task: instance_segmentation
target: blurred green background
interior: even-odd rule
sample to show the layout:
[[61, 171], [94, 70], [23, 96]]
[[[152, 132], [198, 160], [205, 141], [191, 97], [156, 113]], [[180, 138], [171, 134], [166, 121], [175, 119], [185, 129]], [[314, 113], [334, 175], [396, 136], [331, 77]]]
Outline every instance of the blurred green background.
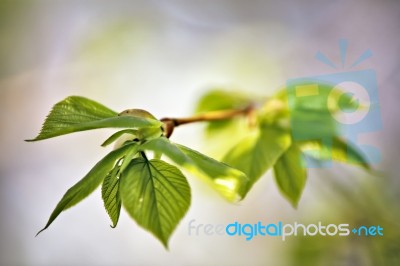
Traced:
[[[181, 0], [163, 1], [0, 1], [0, 148], [0, 265], [400, 265], [400, 216], [399, 145], [400, 57], [400, 2], [395, 0], [372, 1], [276, 1], [185, 1]], [[341, 62], [337, 41], [344, 38], [349, 40], [348, 59], [353, 62], [364, 50], [371, 49], [375, 55], [353, 69], [373, 69], [377, 72], [383, 130], [360, 136], [360, 142], [376, 146], [381, 150], [382, 161], [374, 166], [382, 175], [371, 176], [356, 168], [337, 164], [328, 169], [310, 169], [307, 185], [298, 209], [294, 210], [279, 194], [270, 173], [258, 182], [245, 200], [237, 205], [227, 203], [202, 182], [190, 177], [193, 198], [191, 208], [171, 238], [170, 251], [166, 251], [154, 237], [140, 228], [123, 212], [117, 229], [111, 229], [98, 190], [81, 204], [62, 214], [49, 230], [35, 238], [35, 234], [45, 223], [51, 211], [66, 189], [82, 177], [107, 151], [98, 146], [113, 130], [102, 130], [71, 135], [32, 144], [22, 141], [36, 135], [52, 104], [70, 95], [82, 95], [98, 101], [117, 111], [132, 108], [145, 108], [157, 116], [186, 116], [192, 113], [197, 99], [209, 88], [218, 87], [268, 96], [284, 85], [288, 78], [319, 75], [348, 70], [344, 69], [333, 70], [314, 59], [315, 53], [320, 50], [335, 62]], [[384, 229], [384, 237], [292, 237], [283, 242], [273, 237], [256, 238], [248, 242], [244, 239], [224, 236], [188, 236], [188, 222], [193, 219], [198, 223], [226, 224], [236, 221], [244, 223], [266, 222], [345, 223], [356, 225], [381, 225]], [[201, 124], [176, 129], [172, 140], [206, 152], [212, 149], [203, 138]]]

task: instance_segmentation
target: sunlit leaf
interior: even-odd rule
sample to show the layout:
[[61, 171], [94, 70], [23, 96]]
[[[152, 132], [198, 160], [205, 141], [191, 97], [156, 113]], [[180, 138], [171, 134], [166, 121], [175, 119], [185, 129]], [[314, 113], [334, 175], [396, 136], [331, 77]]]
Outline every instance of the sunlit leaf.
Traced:
[[289, 116], [289, 110], [286, 98], [285, 100], [284, 100], [277, 98], [272, 98], [265, 103], [259, 111], [259, 123], [266, 126], [274, 126], [279, 125], [280, 121], [280, 120], [284, 119], [288, 120]]
[[123, 206], [135, 221], [141, 226], [148, 230], [153, 234], [167, 247], [169, 238], [172, 233], [189, 208], [191, 197], [190, 188], [185, 178], [178, 168], [160, 160], [151, 160], [149, 161], [145, 158], [135, 158], [125, 171], [122, 177], [120, 186], [122, 202]]
[[362, 152], [355, 146], [350, 142], [340, 138], [334, 135], [331, 142], [324, 142], [317, 140], [298, 141], [298, 144], [302, 150], [308, 155], [316, 159], [321, 160], [331, 160], [358, 165], [366, 169], [366, 170], [370, 170], [370, 165], [368, 160]]
[[106, 176], [114, 166], [116, 161], [125, 155], [129, 149], [131, 145], [127, 145], [111, 152], [107, 155], [92, 168], [86, 176], [68, 190], [64, 195], [52, 213], [47, 223], [43, 229], [38, 232], [38, 234], [49, 227], [52, 222], [56, 219], [61, 212], [73, 206], [78, 203], [85, 198], [90, 194], [99, 186]]
[[173, 143], [165, 137], [160, 137], [162, 138], [154, 139], [142, 145], [141, 144], [141, 149], [161, 153], [165, 155], [175, 163], [184, 168], [194, 175], [199, 176], [211, 183], [214, 188], [230, 201], [236, 201], [242, 199], [246, 195], [248, 179], [244, 173], [225, 164], [217, 161], [205, 155], [181, 145]]
[[283, 152], [290, 146], [291, 142], [290, 135], [285, 131], [275, 128], [270, 128], [264, 127], [254, 132], [241, 141], [226, 154], [222, 161], [226, 162], [227, 164], [240, 170], [248, 176], [250, 180], [248, 189], [270, 168], [274, 165]]
[[297, 207], [298, 201], [299, 201], [305, 185], [307, 177], [307, 172], [305, 168], [302, 156], [300, 150], [295, 145], [291, 145], [290, 148], [283, 153], [274, 166], [274, 173], [276, 182], [280, 191], [289, 201], [293, 206], [293, 207]]
[[140, 149], [145, 150], [149, 150], [157, 153], [161, 153], [165, 155], [169, 158], [175, 163], [181, 166], [188, 166], [193, 164], [193, 163], [189, 157], [185, 154], [174, 144], [168, 139], [164, 137], [160, 137], [158, 138], [152, 139], [140, 146]]
[[120, 173], [121, 175], [120, 169], [120, 165], [117, 163], [114, 168], [105, 178], [103, 182], [102, 189], [102, 197], [104, 204], [104, 206], [112, 222], [112, 226], [111, 227], [115, 228], [118, 222], [120, 213], [121, 205], [121, 200], [119, 191]]
[[71, 133], [81, 131], [102, 128], [122, 128], [159, 127], [161, 126], [161, 122], [157, 120], [146, 118], [130, 116], [118, 116], [117, 113], [98, 103], [87, 98], [76, 96], [71, 96], [56, 104], [47, 117], [38, 136], [34, 139], [28, 140], [29, 141], [36, 141]]
[[242, 172], [225, 164], [189, 148], [182, 145], [176, 144], [192, 161], [195, 167], [192, 173], [196, 175], [202, 176], [206, 180], [212, 184], [217, 190], [220, 193], [230, 201], [236, 201], [240, 200], [244, 198], [247, 192], [247, 184], [249, 180], [246, 175]]

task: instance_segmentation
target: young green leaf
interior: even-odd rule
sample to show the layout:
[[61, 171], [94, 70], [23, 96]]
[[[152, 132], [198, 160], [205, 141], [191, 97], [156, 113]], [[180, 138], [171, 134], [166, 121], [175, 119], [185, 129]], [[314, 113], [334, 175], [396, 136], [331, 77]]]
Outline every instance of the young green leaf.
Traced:
[[71, 96], [56, 104], [47, 117], [38, 136], [36, 138], [26, 141], [36, 141], [71, 133], [81, 131], [102, 128], [119, 128], [123, 127], [128, 128], [155, 127], [159, 127], [163, 124], [157, 120], [147, 118], [128, 116], [118, 116], [117, 113], [98, 103], [87, 98], [75, 96]]
[[120, 174], [121, 174], [119, 162], [117, 162], [113, 169], [105, 178], [103, 182], [102, 189], [102, 197], [104, 204], [106, 210], [112, 222], [111, 228], [115, 228], [118, 222], [120, 213], [121, 205], [121, 200], [119, 190]]
[[188, 166], [193, 164], [189, 157], [184, 154], [179, 148], [168, 139], [165, 137], [160, 137], [148, 141], [140, 146], [141, 151], [142, 150], [149, 150], [157, 153], [161, 153], [165, 155], [169, 158], [175, 163], [183, 167]]
[[320, 140], [315, 140], [299, 141], [297, 142], [302, 151], [306, 154], [316, 159], [321, 160], [333, 160], [357, 165], [362, 167], [367, 170], [371, 169], [370, 165], [367, 159], [361, 151], [350, 142], [344, 140], [336, 136], [332, 137], [332, 142], [328, 143], [323, 142]]
[[248, 179], [244, 173], [225, 164], [217, 161], [200, 153], [190, 149], [182, 145], [175, 144], [166, 138], [162, 137], [157, 139], [154, 139], [140, 146], [142, 150], [149, 150], [164, 154], [174, 162], [187, 170], [193, 174], [202, 177], [211, 182], [214, 187], [220, 193], [230, 201], [235, 201], [243, 199], [247, 192], [246, 190]]
[[141, 109], [128, 109], [119, 113], [118, 115], [123, 116], [130, 116], [137, 117], [148, 118], [156, 120], [156, 118], [149, 112], [145, 110]]
[[137, 154], [139, 149], [139, 144], [135, 142], [131, 143], [133, 144], [129, 144], [130, 148], [126, 153], [122, 161], [122, 163], [120, 166], [120, 170], [122, 174], [126, 168], [133, 159]]
[[[137, 131], [137, 137], [142, 141], [160, 137], [163, 133], [161, 126], [156, 126], [158, 127], [147, 127], [139, 128]], [[142, 118], [151, 120], [156, 121], [158, 121], [152, 114], [147, 111], [140, 109], [129, 109], [117, 114], [120, 116], [128, 116], [138, 118]]]
[[125, 134], [130, 134], [132, 137], [133, 139], [138, 134], [137, 130], [133, 129], [124, 129], [126, 130], [121, 130], [117, 132], [112, 135], [105, 141], [100, 145], [103, 147], [105, 147], [112, 143], [121, 137]]
[[302, 156], [300, 150], [295, 145], [291, 145], [289, 149], [285, 152], [283, 154], [276, 163], [273, 168], [274, 168], [275, 179], [277, 184], [280, 191], [290, 202], [292, 206], [296, 208], [299, 201], [306, 182], [307, 174], [306, 170], [303, 164]]
[[231, 201], [235, 201], [242, 200], [246, 196], [247, 190], [247, 184], [249, 180], [246, 175], [242, 172], [225, 164], [189, 148], [182, 145], [176, 144], [181, 151], [191, 159], [195, 167], [194, 169], [188, 169], [194, 174], [202, 177], [212, 185], [220, 194], [226, 198]]
[[130, 147], [130, 145], [127, 145], [111, 152], [107, 155], [92, 168], [86, 176], [68, 190], [64, 195], [52, 213], [47, 223], [44, 228], [39, 231], [38, 234], [49, 227], [51, 224], [58, 216], [61, 212], [73, 206], [78, 203], [85, 198], [90, 194], [98, 187], [115, 164], [115, 162], [126, 154]]
[[222, 161], [244, 172], [249, 178], [249, 184], [246, 190], [250, 190], [252, 186], [269, 168], [273, 166], [278, 159], [291, 144], [291, 140], [290, 135], [286, 132], [277, 128], [269, 127], [262, 127], [245, 138], [228, 152]]
[[123, 206], [135, 221], [141, 226], [148, 230], [153, 234], [167, 247], [169, 238], [172, 233], [189, 208], [191, 199], [190, 188], [186, 179], [178, 168], [162, 161], [153, 159], [149, 161], [145, 158], [135, 158], [122, 175], [120, 187]]
[[[114, 169], [105, 179], [103, 183], [102, 192], [102, 196], [106, 210], [110, 217], [113, 223], [112, 227], [114, 228], [117, 224], [119, 218], [121, 203], [119, 189], [120, 176], [121, 176], [126, 168], [134, 158], [138, 152], [138, 148], [139, 144], [137, 143], [129, 143], [130, 149], [126, 153], [124, 157], [120, 159], [120, 160], [117, 164]], [[118, 163], [122, 161], [122, 163]]]

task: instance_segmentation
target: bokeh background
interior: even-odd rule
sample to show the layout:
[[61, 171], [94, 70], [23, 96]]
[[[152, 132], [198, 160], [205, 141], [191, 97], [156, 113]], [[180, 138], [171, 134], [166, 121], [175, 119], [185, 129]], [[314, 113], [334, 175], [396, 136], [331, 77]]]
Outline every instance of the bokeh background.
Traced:
[[[400, 237], [399, 140], [400, 64], [400, 2], [396, 0], [368, 1], [227, 1], [212, 0], [194, 1], [175, 0], [127, 1], [33, 1], [0, 1], [0, 264], [5, 265], [399, 265]], [[364, 50], [371, 49], [374, 55], [355, 69], [374, 69], [377, 73], [383, 130], [360, 136], [363, 142], [379, 147], [383, 159], [373, 166], [380, 175], [372, 176], [356, 168], [335, 164], [329, 169], [312, 169], [299, 207], [296, 211], [280, 196], [270, 172], [258, 182], [245, 200], [237, 205], [227, 203], [203, 183], [189, 176], [193, 195], [192, 206], [170, 240], [170, 250], [166, 251], [154, 237], [140, 228], [123, 212], [117, 229], [113, 229], [103, 208], [99, 190], [77, 206], [62, 214], [48, 230], [35, 238], [36, 231], [42, 228], [55, 205], [66, 190], [83, 176], [100, 159], [109, 151], [98, 146], [113, 130], [102, 130], [75, 134], [32, 144], [22, 140], [36, 136], [46, 115], [54, 103], [70, 95], [82, 95], [96, 100], [117, 111], [129, 108], [142, 108], [150, 111], [156, 116], [186, 116], [192, 113], [197, 99], [209, 88], [218, 87], [269, 96], [290, 78], [346, 71], [346, 67], [334, 70], [314, 59], [317, 50], [322, 52], [335, 62], [340, 62], [338, 40], [343, 38], [349, 41], [348, 60], [353, 62]], [[273, 237], [257, 238], [247, 242], [244, 238], [221, 236], [188, 236], [188, 222], [195, 218], [197, 223], [264, 222], [342, 223], [384, 226], [384, 237], [340, 238], [296, 237], [283, 242]], [[208, 148], [201, 132], [201, 124], [179, 128], [174, 134], [173, 140], [206, 152]]]

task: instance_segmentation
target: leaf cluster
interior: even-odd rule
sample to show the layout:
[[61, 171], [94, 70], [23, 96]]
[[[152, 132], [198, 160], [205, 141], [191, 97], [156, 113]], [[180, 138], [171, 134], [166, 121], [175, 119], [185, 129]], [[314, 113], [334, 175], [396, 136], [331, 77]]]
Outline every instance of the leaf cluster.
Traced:
[[[244, 198], [246, 184], [248, 180], [245, 174], [238, 170], [182, 145], [175, 144], [163, 135], [162, 123], [146, 111], [135, 109], [128, 110], [119, 114], [89, 99], [76, 96], [71, 96], [56, 104], [45, 121], [39, 135], [34, 139], [27, 141], [36, 141], [85, 130], [99, 128], [125, 128], [111, 135], [101, 146], [106, 146], [117, 141], [115, 148], [92, 168], [86, 176], [68, 190], [54, 209], [46, 225], [39, 233], [48, 228], [57, 217], [64, 211], [78, 203], [94, 191], [98, 186], [102, 186], [101, 193], [105, 208], [111, 220], [113, 228], [117, 225], [122, 206], [139, 225], [152, 233], [167, 247], [169, 238], [179, 222], [188, 210], [191, 200], [190, 188], [186, 178], [179, 168], [187, 170], [193, 174], [202, 177], [226, 198], [232, 202]], [[170, 164], [160, 159], [164, 156], [168, 157], [175, 165]], [[148, 152], [153, 152], [154, 158], [148, 159]]]
[[[196, 110], [199, 113], [208, 112], [211, 105], [213, 110], [224, 110], [227, 106], [244, 105], [262, 105], [250, 116], [231, 119], [228, 124], [219, 124], [218, 134], [230, 135], [221, 145], [231, 147], [220, 160], [244, 172], [249, 179], [246, 190], [248, 191], [269, 169], [273, 169], [275, 180], [281, 194], [291, 203], [293, 207], [297, 207], [306, 183], [307, 175], [306, 162], [307, 158], [319, 161], [336, 161], [358, 165], [367, 170], [370, 169], [367, 159], [355, 146], [341, 138], [338, 124], [331, 116], [340, 110], [349, 110], [357, 109], [359, 103], [352, 100], [352, 95], [346, 94], [328, 84], [318, 83], [319, 94], [311, 100], [304, 100], [300, 97], [291, 97], [290, 91], [286, 89], [280, 91], [265, 102], [258, 102], [259, 97], [251, 97], [245, 98], [240, 94], [219, 90], [212, 91], [204, 95], [200, 100]], [[232, 130], [232, 124], [243, 125], [243, 119], [248, 128], [245, 134], [240, 133], [238, 142], [234, 136], [236, 132]], [[206, 128], [206, 135], [211, 139], [216, 135], [210, 122]], [[312, 89], [304, 86], [303, 93], [310, 94]]]
[[[104, 206], [111, 220], [112, 226], [116, 228], [122, 206], [138, 225], [149, 231], [167, 247], [169, 238], [189, 208], [191, 200], [191, 190], [184, 172], [201, 177], [226, 199], [232, 202], [243, 200], [253, 186], [269, 169], [273, 169], [275, 180], [282, 195], [296, 208], [306, 183], [307, 175], [304, 158], [308, 156], [320, 161], [333, 160], [357, 164], [369, 170], [368, 162], [360, 152], [349, 143], [340, 138], [337, 126], [332, 119], [328, 119], [326, 93], [333, 93], [329, 87], [320, 83], [320, 97], [309, 103], [290, 99], [286, 91], [281, 91], [265, 102], [260, 103], [259, 98], [221, 90], [213, 90], [203, 96], [196, 107], [196, 112], [207, 116], [207, 112], [239, 109], [248, 106], [254, 107], [251, 112], [247, 112], [245, 116], [230, 117], [220, 121], [208, 121], [206, 127], [207, 136], [212, 139], [216, 133], [225, 135], [230, 148], [220, 160], [216, 160], [190, 148], [173, 142], [165, 134], [165, 124], [145, 110], [131, 109], [118, 113], [92, 100], [77, 96], [68, 97], [55, 105], [46, 119], [38, 136], [30, 141], [37, 141], [81, 131], [103, 128], [118, 128], [120, 129], [103, 142], [102, 147], [115, 143], [114, 149], [101, 160], [78, 182], [67, 191], [56, 206], [44, 228], [38, 234], [49, 227], [62, 212], [80, 202], [100, 186]], [[330, 104], [330, 112], [334, 112], [342, 108], [354, 108], [355, 103], [350, 96], [337, 97]], [[246, 128], [239, 137], [234, 137], [236, 132], [231, 129], [238, 125], [242, 127], [243, 121]], [[293, 133], [294, 126], [297, 134], [308, 138], [295, 137]], [[339, 91], [332, 94], [342, 95]], [[322, 141], [328, 138], [330, 142]]]

